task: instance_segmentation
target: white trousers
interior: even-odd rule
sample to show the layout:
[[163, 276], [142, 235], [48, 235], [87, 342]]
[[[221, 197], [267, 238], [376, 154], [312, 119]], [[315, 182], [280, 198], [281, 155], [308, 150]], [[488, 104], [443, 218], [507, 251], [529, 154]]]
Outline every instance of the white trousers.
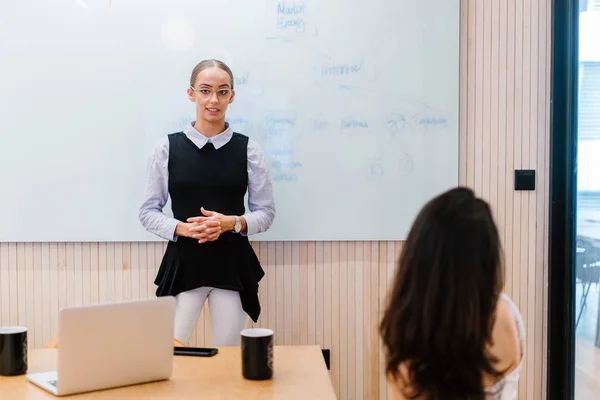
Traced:
[[240, 345], [240, 332], [245, 329], [248, 321], [248, 316], [242, 308], [239, 292], [209, 287], [202, 287], [181, 293], [176, 296], [175, 325], [175, 339], [187, 345], [195, 327], [203, 306], [207, 299], [211, 318], [212, 347], [224, 346], [233, 346]]

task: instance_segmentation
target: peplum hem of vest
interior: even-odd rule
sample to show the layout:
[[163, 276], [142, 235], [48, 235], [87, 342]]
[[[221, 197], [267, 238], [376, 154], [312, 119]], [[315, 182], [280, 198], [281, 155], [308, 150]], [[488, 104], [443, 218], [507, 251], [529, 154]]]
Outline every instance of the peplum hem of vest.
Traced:
[[258, 259], [246, 236], [233, 233], [225, 232], [216, 241], [200, 244], [194, 239], [180, 237], [174, 242], [169, 242], [154, 282], [157, 286], [156, 297], [175, 296], [182, 292], [202, 287], [211, 287], [239, 292], [243, 309], [256, 324], [260, 315], [261, 309], [258, 293], [259, 282], [264, 277], [264, 272]]

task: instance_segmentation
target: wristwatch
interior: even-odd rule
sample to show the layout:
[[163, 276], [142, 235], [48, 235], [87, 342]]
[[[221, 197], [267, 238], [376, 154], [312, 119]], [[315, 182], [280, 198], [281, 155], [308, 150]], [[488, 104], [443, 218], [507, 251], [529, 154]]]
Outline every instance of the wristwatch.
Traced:
[[234, 230], [237, 234], [238, 233], [240, 232], [242, 227], [240, 218], [238, 216], [234, 216], [235, 220]]

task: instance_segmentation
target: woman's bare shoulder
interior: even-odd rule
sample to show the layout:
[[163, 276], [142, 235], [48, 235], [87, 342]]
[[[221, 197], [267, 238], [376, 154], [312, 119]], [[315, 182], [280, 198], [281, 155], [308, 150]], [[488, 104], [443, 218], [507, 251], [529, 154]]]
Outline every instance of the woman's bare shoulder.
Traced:
[[502, 376], [498, 377], [485, 377], [485, 386], [492, 384], [508, 374], [520, 364], [522, 354], [516, 319], [514, 314], [512, 305], [501, 297], [497, 303], [494, 323], [491, 334], [491, 343], [488, 348], [489, 354], [498, 360], [492, 365], [499, 371], [503, 372]]

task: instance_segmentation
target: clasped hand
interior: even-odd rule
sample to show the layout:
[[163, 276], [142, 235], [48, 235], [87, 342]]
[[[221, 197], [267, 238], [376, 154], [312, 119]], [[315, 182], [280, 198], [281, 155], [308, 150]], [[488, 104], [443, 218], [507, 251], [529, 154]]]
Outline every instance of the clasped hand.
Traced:
[[207, 210], [202, 207], [201, 212], [203, 216], [193, 217], [187, 219], [187, 223], [181, 223], [181, 227], [180, 232], [182, 236], [186, 236], [198, 240], [199, 243], [204, 243], [210, 241], [214, 241], [219, 238], [220, 234], [230, 229], [228, 226], [228, 218], [223, 214]]

